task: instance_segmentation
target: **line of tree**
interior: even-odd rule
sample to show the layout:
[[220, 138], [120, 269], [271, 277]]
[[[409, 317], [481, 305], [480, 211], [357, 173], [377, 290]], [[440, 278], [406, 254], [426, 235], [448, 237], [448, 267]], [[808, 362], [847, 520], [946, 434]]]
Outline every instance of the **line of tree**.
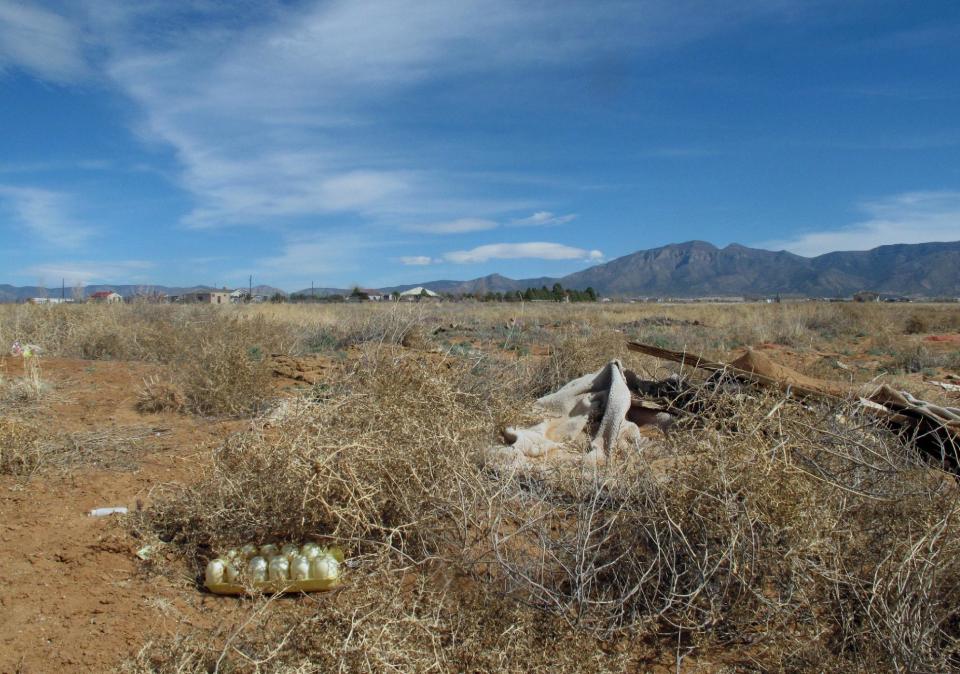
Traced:
[[597, 294], [593, 288], [589, 287], [584, 290], [564, 289], [560, 283], [555, 283], [550, 290], [544, 285], [540, 289], [528, 288], [524, 291], [523, 296], [524, 300], [545, 300], [579, 302], [593, 302], [597, 300]]
[[544, 286], [537, 288], [530, 287], [523, 291], [498, 292], [478, 293], [471, 296], [475, 299], [486, 302], [512, 302], [540, 300], [545, 301], [595, 302], [599, 297], [593, 288], [589, 287], [584, 290], [565, 289], [560, 283], [555, 283], [551, 289]]
[[[523, 291], [493, 292], [458, 295], [447, 293], [440, 293], [441, 298], [453, 301], [467, 299], [483, 302], [519, 302], [523, 301], [588, 302], [594, 302], [598, 300], [598, 295], [591, 286], [584, 290], [566, 289], [559, 283], [555, 283], [550, 289], [545, 286], [538, 288], [530, 287]], [[342, 295], [313, 295], [306, 293], [296, 293], [289, 296], [288, 301], [293, 302], [315, 302], [329, 303], [344, 302], [347, 298]], [[352, 298], [366, 297], [360, 289], [356, 289], [351, 293]]]
[[339, 294], [327, 295], [317, 295], [306, 293], [295, 293], [289, 296], [289, 301], [295, 303], [299, 302], [310, 303], [341, 303], [345, 301], [345, 297]]

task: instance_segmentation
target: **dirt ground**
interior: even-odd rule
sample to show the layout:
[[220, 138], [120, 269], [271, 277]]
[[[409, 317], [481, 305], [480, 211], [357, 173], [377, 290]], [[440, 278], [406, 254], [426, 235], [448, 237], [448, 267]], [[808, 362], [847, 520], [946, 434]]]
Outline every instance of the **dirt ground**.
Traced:
[[[234, 599], [225, 600], [197, 591], [195, 579], [182, 569], [168, 574], [148, 574], [138, 553], [145, 543], [134, 538], [121, 516], [90, 517], [87, 512], [97, 507], [124, 506], [132, 511], [150, 503], [152, 490], [159, 484], [195, 480], [210, 450], [230, 434], [249, 426], [249, 420], [210, 420], [177, 413], [141, 414], [135, 408], [137, 386], [147, 377], [158, 372], [159, 366], [137, 362], [44, 358], [42, 379], [51, 386], [53, 405], [37, 412], [53, 432], [77, 436], [79, 442], [98, 440], [96, 460], [55, 467], [30, 478], [0, 476], [0, 558], [5, 568], [0, 577], [0, 672], [111, 671], [137, 652], [151, 636], [171, 635], [186, 627], [203, 627], [226, 621], [242, 608]], [[757, 345], [778, 361], [814, 375], [843, 379], [869, 380], [878, 365], [860, 344], [860, 356], [848, 357], [826, 352], [803, 352], [771, 344]], [[274, 374], [285, 387], [316, 383], [324, 378], [324, 366], [287, 359], [279, 363]], [[928, 385], [919, 373], [898, 381], [910, 384], [915, 392], [944, 400], [946, 394]], [[11, 378], [23, 374], [20, 359], [1, 357], [0, 373]], [[955, 342], [932, 342], [934, 349], [956, 349]]]
[[[134, 408], [136, 387], [156, 368], [139, 363], [77, 360], [50, 358], [43, 361], [43, 379], [51, 385], [58, 404], [45, 418], [54, 432], [83, 434], [113, 429], [119, 438], [118, 447], [108, 447], [100, 465], [65, 466], [29, 479], [0, 476], [0, 557], [5, 567], [0, 584], [0, 672], [109, 671], [145, 643], [145, 633], [175, 631], [178, 623], [202, 621], [208, 596], [184, 591], [168, 578], [148, 578], [141, 570], [137, 543], [116, 516], [94, 518], [86, 513], [97, 507], [124, 506], [132, 510], [149, 502], [151, 489], [159, 483], [191, 480], [201, 455], [243, 422], [202, 420], [179, 414], [139, 414]], [[0, 359], [0, 371], [17, 377], [20, 364], [9, 358]]]

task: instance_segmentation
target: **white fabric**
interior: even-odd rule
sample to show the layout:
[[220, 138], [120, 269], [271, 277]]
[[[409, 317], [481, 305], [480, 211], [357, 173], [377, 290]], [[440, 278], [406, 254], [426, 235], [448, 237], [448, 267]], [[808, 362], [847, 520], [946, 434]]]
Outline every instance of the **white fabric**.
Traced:
[[[542, 397], [535, 404], [535, 410], [543, 414], [543, 421], [528, 428], [507, 428], [504, 433], [507, 444], [491, 450], [491, 458], [499, 462], [519, 463], [546, 458], [572, 459], [581, 458], [588, 462], [603, 462], [622, 442], [638, 449], [646, 440], [641, 436], [638, 426], [627, 418], [631, 408], [631, 394], [622, 364], [615, 359], [596, 372], [573, 380], [554, 393]], [[585, 454], [571, 445], [584, 436], [590, 420], [598, 417], [600, 421], [589, 440], [590, 451]]]

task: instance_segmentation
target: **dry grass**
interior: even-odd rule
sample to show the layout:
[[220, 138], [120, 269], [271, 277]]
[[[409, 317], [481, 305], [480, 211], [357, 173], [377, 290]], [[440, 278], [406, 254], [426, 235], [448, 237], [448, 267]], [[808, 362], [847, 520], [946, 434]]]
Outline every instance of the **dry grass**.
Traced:
[[[315, 612], [262, 608], [286, 630], [226, 655], [242, 672], [264, 657], [279, 671], [316, 671], [344, 656], [344, 671], [435, 668], [461, 671], [485, 664], [503, 647], [504, 615], [517, 619], [505, 668], [552, 661], [555, 671], [592, 666], [609, 672], [654, 656], [668, 659], [677, 643], [695, 658], [725, 658], [738, 668], [855, 671], [943, 671], [960, 666], [960, 535], [956, 486], [887, 434], [846, 408], [812, 408], [770, 397], [706, 390], [689, 404], [698, 414], [670, 437], [667, 462], [655, 473], [641, 457], [619, 457], [608, 472], [592, 475], [560, 471], [546, 479], [508, 479], [482, 469], [476, 451], [493, 441], [492, 430], [519, 412], [512, 368], [477, 376], [446, 359], [373, 346], [340, 388], [275, 428], [234, 437], [215, 453], [209, 474], [198, 484], [163, 496], [143, 524], [179, 546], [198, 571], [210, 551], [245, 540], [329, 537], [346, 544], [360, 565], [333, 606], [321, 600]], [[536, 614], [564, 644], [542, 653], [550, 638], [533, 628]], [[196, 649], [211, 648], [201, 641], [180, 654], [204, 661]], [[466, 653], [458, 640], [470, 638], [474, 646]]]
[[773, 398], [720, 395], [712, 398], [693, 421], [670, 437], [671, 460], [655, 474], [643, 460], [622, 460], [611, 470], [584, 480], [578, 475], [558, 475], [548, 482], [518, 485], [490, 527], [496, 566], [506, 574], [489, 576], [506, 594], [565, 618], [572, 629], [598, 630], [610, 638], [626, 629], [680, 636], [699, 652], [735, 651], [759, 669], [867, 671], [945, 671], [959, 667], [960, 533], [957, 488], [952, 478], [924, 466], [896, 440], [845, 409], [809, 409]]
[[155, 375], [145, 379], [137, 392], [137, 399], [135, 406], [137, 410], [144, 413], [177, 412], [184, 408], [185, 402], [183, 394], [176, 385], [161, 380]]
[[957, 330], [960, 307], [809, 304], [768, 306], [484, 305], [186, 308], [0, 308], [0, 336], [39, 342], [58, 355], [93, 353], [170, 363], [175, 376], [146, 382], [141, 397], [145, 409], [180, 407], [201, 414], [250, 415], [270, 397], [264, 356], [322, 352], [337, 357], [342, 367], [281, 420], [226, 439], [194, 484], [157, 488], [151, 508], [136, 517], [140, 535], [167, 540], [196, 578], [214, 551], [247, 540], [320, 538], [340, 541], [354, 562], [336, 595], [243, 601], [244, 618], [149, 644], [127, 666], [134, 672], [267, 671], [632, 671], [657, 663], [703, 670], [940, 672], [960, 669], [960, 500], [955, 479], [925, 464], [902, 441], [844, 405], [805, 405], [746, 390], [703, 388], [684, 403], [692, 414], [669, 435], [659, 456], [620, 456], [596, 475], [561, 469], [536, 479], [490, 473], [478, 460], [480, 450], [496, 442], [499, 427], [526, 420], [531, 399], [617, 356], [646, 375], [666, 374], [659, 364], [623, 350], [627, 338], [698, 351], [717, 359], [738, 345], [773, 342], [806, 352], [873, 349], [885, 368], [917, 369], [899, 357], [915, 348], [922, 368], [956, 368], [956, 357], [918, 342], [924, 332]]
[[12, 475], [20, 477], [28, 477], [36, 475], [42, 471], [69, 470], [78, 466], [95, 466], [103, 469], [128, 470], [137, 467], [137, 458], [145, 446], [144, 441], [156, 437], [158, 431], [145, 427], [118, 426], [91, 431], [66, 433], [48, 429], [49, 425], [37, 419], [5, 416], [0, 418], [0, 475]]
[[0, 417], [0, 474], [13, 475], [29, 475], [38, 470], [44, 463], [47, 457], [46, 444], [47, 439], [37, 424], [13, 417]]

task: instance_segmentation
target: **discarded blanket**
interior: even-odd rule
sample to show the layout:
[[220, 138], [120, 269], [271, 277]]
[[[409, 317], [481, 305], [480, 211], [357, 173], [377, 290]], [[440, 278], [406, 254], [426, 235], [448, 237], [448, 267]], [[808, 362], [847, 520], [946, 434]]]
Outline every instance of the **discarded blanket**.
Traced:
[[519, 465], [546, 460], [581, 460], [589, 464], [603, 463], [617, 448], [638, 450], [651, 441], [641, 431], [641, 426], [666, 428], [673, 419], [672, 415], [634, 399], [633, 392], [641, 389], [643, 383], [633, 372], [624, 369], [620, 361], [614, 360], [596, 372], [573, 380], [554, 393], [545, 396], [536, 401], [535, 410], [543, 415], [543, 421], [528, 428], [508, 428], [503, 432], [506, 444], [489, 450], [488, 459], [493, 463]]

